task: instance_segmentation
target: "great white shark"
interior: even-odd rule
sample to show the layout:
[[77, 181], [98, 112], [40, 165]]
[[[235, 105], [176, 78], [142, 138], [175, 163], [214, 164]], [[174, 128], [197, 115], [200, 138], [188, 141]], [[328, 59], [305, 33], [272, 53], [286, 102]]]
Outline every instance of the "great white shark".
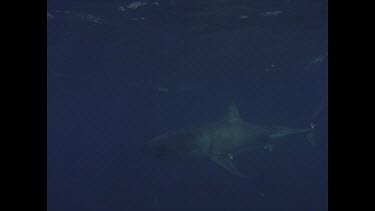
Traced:
[[298, 129], [278, 126], [274, 127], [257, 125], [246, 121], [242, 119], [236, 106], [233, 102], [229, 107], [226, 117], [222, 120], [198, 126], [166, 133], [156, 137], [146, 144], [145, 148], [159, 156], [172, 154], [185, 155], [196, 157], [207, 158], [220, 166], [232, 174], [242, 177], [247, 177], [243, 174], [234, 165], [233, 160], [236, 154], [244, 151], [249, 152], [262, 149], [272, 150], [274, 145], [282, 141], [282, 137], [298, 134], [306, 134], [311, 144], [314, 144], [313, 136], [314, 125], [311, 123], [310, 127], [306, 128]]

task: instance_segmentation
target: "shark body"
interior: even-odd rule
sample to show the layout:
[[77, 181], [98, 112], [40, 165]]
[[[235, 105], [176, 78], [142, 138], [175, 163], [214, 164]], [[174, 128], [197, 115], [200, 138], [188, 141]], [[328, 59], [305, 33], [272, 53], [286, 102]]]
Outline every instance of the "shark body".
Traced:
[[262, 149], [272, 150], [273, 145], [279, 142], [280, 138], [295, 134], [311, 134], [313, 128], [297, 129], [282, 127], [269, 127], [256, 125], [243, 120], [240, 115], [236, 106], [231, 104], [227, 115], [225, 119], [221, 121], [212, 122], [201, 126], [183, 129], [173, 132], [169, 132], [155, 138], [148, 143], [146, 147], [153, 152], [160, 156], [171, 154], [188, 155], [196, 157], [208, 158], [232, 174], [242, 177], [247, 177], [239, 171], [233, 163], [233, 159], [234, 155], [242, 151], [250, 151]]

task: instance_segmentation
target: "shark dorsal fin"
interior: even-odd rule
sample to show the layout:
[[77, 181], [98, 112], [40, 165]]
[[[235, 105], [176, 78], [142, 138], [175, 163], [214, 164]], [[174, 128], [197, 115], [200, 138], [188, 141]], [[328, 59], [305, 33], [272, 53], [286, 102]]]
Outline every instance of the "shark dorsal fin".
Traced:
[[241, 120], [241, 118], [238, 110], [236, 105], [234, 104], [236, 103], [231, 103], [229, 106], [228, 110], [227, 119], [230, 122], [234, 122], [240, 120]]

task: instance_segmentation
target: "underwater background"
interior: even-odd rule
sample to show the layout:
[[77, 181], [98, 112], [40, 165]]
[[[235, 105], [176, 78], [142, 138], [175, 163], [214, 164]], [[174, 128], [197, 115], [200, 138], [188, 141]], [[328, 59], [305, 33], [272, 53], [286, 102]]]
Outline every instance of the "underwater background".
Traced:
[[[47, 137], [47, 206], [49, 211], [71, 210], [146, 211], [188, 211], [192, 210], [233, 211], [328, 211], [328, 34], [328, 0], [172, 0], [126, 1], [122, 0], [92, 1], [87, 0], [67, 1], [48, 0], [47, 15]], [[284, 144], [276, 147], [272, 152], [262, 150], [236, 155], [235, 165], [249, 178], [240, 178], [230, 174], [208, 160], [201, 159], [181, 160], [158, 158], [142, 151], [142, 146], [156, 136], [171, 131], [225, 118], [230, 102], [235, 102], [244, 120], [263, 125], [280, 125], [295, 128], [307, 128], [314, 117], [317, 146], [312, 147], [304, 136], [290, 136]]]

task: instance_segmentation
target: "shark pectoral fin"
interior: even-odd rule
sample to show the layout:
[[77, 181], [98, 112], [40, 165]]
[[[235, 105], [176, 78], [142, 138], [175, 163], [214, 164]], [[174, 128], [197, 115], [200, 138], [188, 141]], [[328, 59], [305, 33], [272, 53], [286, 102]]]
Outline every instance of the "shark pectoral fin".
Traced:
[[244, 178], [247, 177], [247, 176], [239, 172], [237, 168], [233, 165], [233, 156], [230, 154], [226, 155], [215, 155], [211, 157], [212, 161], [213, 161], [219, 165], [220, 166], [228, 171], [233, 174]]

